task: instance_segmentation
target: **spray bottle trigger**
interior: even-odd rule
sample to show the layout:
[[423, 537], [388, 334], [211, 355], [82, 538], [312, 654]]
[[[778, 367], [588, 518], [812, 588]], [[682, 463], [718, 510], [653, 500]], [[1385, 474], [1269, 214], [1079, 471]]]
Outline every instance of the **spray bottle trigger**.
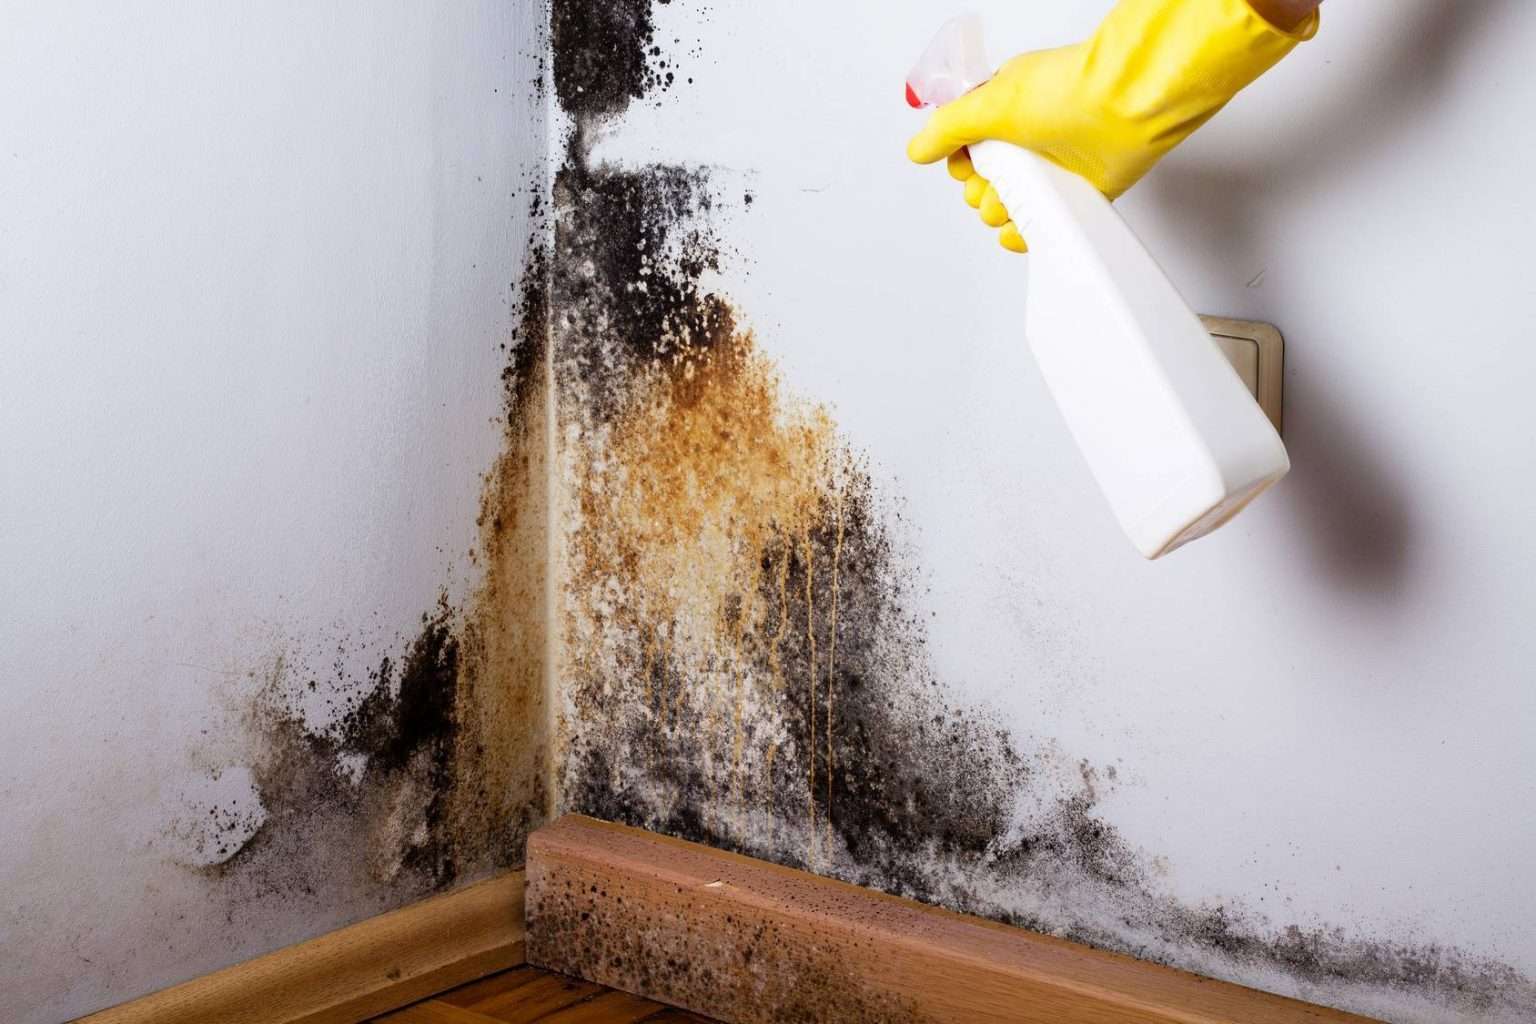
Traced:
[[966, 14], [952, 19], [944, 24], [918, 59], [907, 79], [907, 102], [914, 107], [937, 106], [953, 101], [991, 78], [991, 67], [987, 60], [981, 19], [976, 14]]

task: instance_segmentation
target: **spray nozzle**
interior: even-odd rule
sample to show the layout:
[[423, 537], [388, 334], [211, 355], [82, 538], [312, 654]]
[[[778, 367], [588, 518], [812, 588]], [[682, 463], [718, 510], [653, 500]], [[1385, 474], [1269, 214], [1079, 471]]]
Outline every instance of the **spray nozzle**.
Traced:
[[981, 18], [973, 13], [955, 17], [944, 24], [915, 64], [906, 81], [906, 101], [914, 108], [937, 106], [954, 100], [987, 81], [992, 75], [991, 66], [987, 59]]

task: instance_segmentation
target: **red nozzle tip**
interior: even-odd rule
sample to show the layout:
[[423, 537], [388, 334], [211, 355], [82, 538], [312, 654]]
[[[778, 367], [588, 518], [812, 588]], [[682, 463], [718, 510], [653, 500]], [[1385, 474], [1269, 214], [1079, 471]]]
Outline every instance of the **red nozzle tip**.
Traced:
[[905, 96], [907, 104], [914, 108], [920, 108], [924, 105], [910, 83], [907, 83], [905, 89]]

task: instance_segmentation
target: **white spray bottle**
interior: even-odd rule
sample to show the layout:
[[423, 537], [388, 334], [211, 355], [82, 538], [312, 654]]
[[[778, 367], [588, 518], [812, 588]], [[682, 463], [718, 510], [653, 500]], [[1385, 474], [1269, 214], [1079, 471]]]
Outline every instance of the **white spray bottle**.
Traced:
[[[988, 179], [1029, 245], [1031, 259], [1024, 331], [1043, 378], [1122, 527], [1140, 553], [1151, 560], [1217, 529], [1288, 471], [1290, 462], [1279, 435], [1203, 326], [1109, 201], [1084, 179], [1027, 150], [1008, 143], [989, 141], [969, 147], [977, 172]], [[947, 103], [991, 78], [979, 19], [971, 14], [948, 22], [918, 62], [907, 82], [907, 99], [915, 107]]]

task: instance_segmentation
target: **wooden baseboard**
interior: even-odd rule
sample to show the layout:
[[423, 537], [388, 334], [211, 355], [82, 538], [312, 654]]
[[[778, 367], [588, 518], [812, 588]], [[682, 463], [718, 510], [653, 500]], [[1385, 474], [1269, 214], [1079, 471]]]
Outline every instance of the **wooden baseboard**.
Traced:
[[1368, 1024], [1363, 1018], [938, 909], [737, 855], [573, 815], [533, 833], [526, 858], [529, 962], [737, 1024], [768, 1024], [789, 1020], [868, 1022], [1002, 1022], [1032, 1024]]
[[483, 976], [524, 963], [524, 872], [517, 871], [421, 902], [80, 1019], [81, 1024], [353, 1024]]

